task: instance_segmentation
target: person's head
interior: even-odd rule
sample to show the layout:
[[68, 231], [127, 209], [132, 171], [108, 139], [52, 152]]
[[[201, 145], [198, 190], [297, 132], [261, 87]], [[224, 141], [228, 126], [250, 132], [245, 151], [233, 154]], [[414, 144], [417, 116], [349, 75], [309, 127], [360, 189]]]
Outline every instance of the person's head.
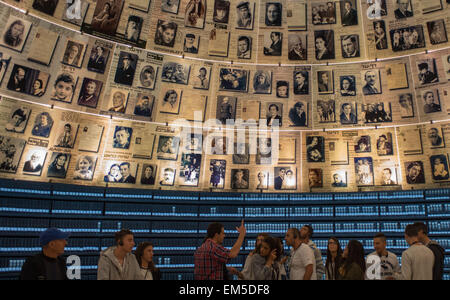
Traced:
[[237, 170], [235, 174], [235, 178], [237, 181], [241, 181], [243, 179], [244, 175], [244, 170], [240, 169], [238, 170]]
[[88, 95], [94, 95], [94, 94], [96, 90], [97, 85], [95, 81], [89, 81], [86, 85], [85, 89], [85, 93]]
[[407, 243], [411, 246], [414, 242], [419, 240], [419, 227], [418, 227], [413, 224], [410, 224], [406, 226], [405, 231], [405, 239]]
[[125, 102], [125, 95], [124, 93], [120, 91], [116, 91], [113, 95], [113, 107], [115, 108], [119, 108], [123, 106]]
[[349, 56], [356, 52], [357, 48], [357, 41], [355, 36], [353, 35], [347, 35], [342, 38], [342, 45], [344, 53], [345, 56]]
[[102, 56], [104, 51], [104, 48], [100, 46], [98, 46], [94, 49], [96, 49], [96, 52], [98, 56]]
[[19, 108], [13, 112], [12, 118], [12, 122], [16, 127], [20, 125], [26, 119], [26, 115], [25, 111]]
[[335, 237], [331, 237], [328, 241], [327, 252], [327, 256], [331, 256], [331, 253], [336, 253], [338, 258], [342, 253], [343, 251], [342, 252], [341, 246], [339, 240]]
[[92, 158], [88, 156], [81, 156], [78, 161], [77, 164], [77, 168], [75, 169], [83, 171], [87, 171], [91, 169], [93, 164]]
[[334, 173], [336, 174], [333, 174], [333, 179], [334, 183], [342, 183], [342, 181], [341, 177], [338, 173]]
[[74, 43], [70, 43], [72, 44], [68, 47], [68, 57], [71, 59], [73, 59], [77, 57], [80, 52], [80, 45]]
[[40, 156], [38, 152], [34, 152], [34, 154], [33, 152], [30, 158], [31, 162], [35, 163], [39, 162]]
[[304, 111], [304, 104], [300, 102], [297, 102], [294, 106], [295, 112], [298, 113], [296, 114], [300, 116]]
[[134, 234], [129, 230], [127, 229], [123, 229], [118, 232], [116, 232], [114, 238], [115, 238], [116, 246], [120, 249], [126, 253], [131, 253], [133, 248], [135, 245], [134, 238]]
[[258, 180], [260, 184], [266, 184], [266, 173], [263, 172], [259, 172], [258, 175]]
[[382, 177], [383, 181], [387, 181], [391, 180], [392, 172], [390, 168], [386, 168], [384, 169], [383, 169], [382, 173]]
[[127, 68], [131, 65], [132, 59], [131, 55], [127, 54], [125, 54], [122, 59], [123, 68]]
[[220, 223], [217, 222], [209, 224], [209, 225], [207, 229], [207, 235], [206, 239], [211, 239], [220, 245], [222, 244], [225, 238], [225, 234], [224, 227], [221, 223]]
[[176, 91], [174, 90], [168, 90], [166, 93], [163, 101], [172, 105], [176, 103], [178, 96]]
[[115, 143], [116, 143], [120, 146], [124, 146], [129, 143], [130, 134], [126, 127], [118, 127], [116, 131], [115, 132]]
[[274, 42], [272, 43], [274, 43], [278, 42], [281, 38], [281, 33], [279, 32], [271, 32], [270, 36], [272, 41]]
[[150, 165], [146, 167], [144, 171], [144, 177], [147, 178], [151, 178], [153, 175], [154, 171], [153, 166]]
[[300, 239], [300, 233], [298, 229], [296, 228], [289, 228], [286, 233], [285, 236], [286, 245], [290, 247], [294, 246], [296, 242], [298, 242]]
[[352, 80], [350, 78], [346, 77], [345, 76], [342, 80], [342, 89], [346, 91], [350, 90], [352, 86]]
[[278, 107], [276, 104], [271, 104], [269, 107], [269, 112], [270, 116], [274, 117], [278, 115], [279, 108]]
[[413, 224], [418, 230], [418, 237], [419, 241], [425, 244], [428, 242], [428, 228], [426, 224], [422, 222], [416, 222]]
[[202, 67], [199, 69], [199, 74], [201, 77], [205, 77], [207, 75], [207, 71], [206, 68]]
[[367, 71], [365, 74], [365, 79], [366, 83], [372, 86], [375, 85], [376, 81], [376, 76], [375, 72], [371, 71]]
[[317, 170], [315, 169], [310, 169], [309, 172], [308, 176], [310, 185], [313, 185], [319, 183], [320, 179], [320, 175], [319, 175]]
[[352, 107], [350, 103], [345, 103], [342, 105], [342, 109], [345, 114], [348, 115], [351, 113], [352, 109]]
[[282, 97], [288, 97], [288, 82], [286, 81], [278, 81], [277, 84], [277, 96]]
[[171, 184], [173, 182], [174, 170], [175, 169], [169, 168], [165, 168], [163, 172], [163, 180], [165, 184]]
[[70, 133], [72, 130], [72, 126], [68, 123], [67, 122], [64, 126], [64, 132], [66, 133]]
[[279, 244], [279, 241], [275, 238], [270, 236], [266, 236], [260, 245], [259, 252], [259, 254], [267, 260], [273, 250], [277, 250], [276, 251], [277, 260], [280, 256], [281, 248]]
[[427, 91], [423, 96], [424, 100], [427, 105], [429, 105], [433, 103], [434, 103], [434, 95], [432, 91]]
[[11, 37], [16, 39], [21, 38], [24, 33], [25, 29], [25, 27], [24, 23], [20, 20], [16, 20], [10, 25], [9, 32]]
[[398, 7], [402, 12], [403, 10], [403, 12], [407, 10], [409, 6], [409, 1], [411, 0], [397, 0]]
[[300, 230], [300, 239], [304, 240], [308, 240], [312, 238], [313, 232], [313, 227], [310, 225], [304, 225]]
[[326, 39], [322, 36], [317, 36], [315, 39], [315, 46], [317, 51], [325, 51], [327, 48], [327, 44]]
[[421, 63], [418, 65], [419, 71], [419, 73], [423, 74], [427, 72], [428, 70], [428, 64], [426, 63]]
[[411, 94], [404, 94], [400, 95], [400, 97], [399, 102], [402, 107], [406, 107], [410, 106], [410, 104], [412, 96]]
[[50, 254], [52, 258], [56, 258], [64, 253], [65, 247], [67, 244], [67, 240], [70, 235], [71, 234], [63, 232], [56, 228], [48, 228], [40, 234], [39, 241], [42, 248], [47, 255]]
[[143, 242], [138, 245], [138, 246], [135, 252], [135, 255], [139, 265], [142, 266], [143, 262], [147, 265], [152, 265], [153, 258], [154, 254], [154, 247], [153, 243], [149, 242]]
[[130, 174], [130, 163], [126, 162], [120, 164], [120, 172], [123, 178], [127, 178]]
[[171, 44], [173, 41], [175, 37], [176, 30], [176, 26], [175, 23], [171, 23], [165, 22], [160, 25], [159, 32], [161, 36], [161, 38], [164, 44]]
[[216, 1], [215, 19], [220, 20], [218, 21], [223, 21], [227, 19], [228, 14], [229, 2], [227, 2], [222, 0], [217, 2]]
[[436, 128], [430, 128], [428, 132], [428, 136], [430, 139], [434, 139], [438, 137], [439, 137], [438, 129]]
[[345, 265], [348, 269], [352, 263], [356, 263], [360, 267], [363, 272], [365, 272], [366, 268], [366, 266], [364, 256], [364, 248], [360, 241], [354, 240], [350, 240], [348, 244], [343, 253], [343, 257], [345, 258]]
[[41, 90], [43, 86], [43, 83], [41, 79], [36, 79], [33, 86], [34, 90]]
[[193, 34], [188, 33], [187, 35], [186, 33], [186, 47], [189, 48], [193, 46], [195, 38], [195, 35]]
[[279, 18], [281, 17], [281, 12], [279, 6], [275, 3], [269, 3], [267, 6], [266, 17], [267, 15], [267, 20], [271, 23], [275, 23], [279, 22]]
[[305, 74], [302, 72], [300, 71], [296, 73], [294, 77], [295, 77], [295, 81], [297, 85], [300, 85], [304, 83], [306, 79]]
[[148, 96], [143, 96], [140, 101], [139, 104], [142, 107], [149, 107], [150, 103], [150, 100]]
[[278, 175], [279, 177], [284, 178], [284, 177], [286, 173], [286, 169], [284, 168], [280, 168], [279, 172], [278, 170]]
[[26, 77], [25, 76], [26, 73], [24, 69], [19, 67], [16, 71], [15, 76], [17, 79], [18, 80], [22, 80]]
[[380, 256], [385, 252], [387, 243], [386, 241], [386, 237], [383, 233], [379, 233], [374, 236], [373, 245], [374, 243], [374, 248], [377, 254]]
[[242, 19], [245, 19], [250, 17], [250, 15], [249, 2], [241, 2], [237, 7], [239, 15]]
[[240, 53], [244, 53], [248, 51], [249, 51], [250, 45], [250, 41], [248, 37], [246, 36], [240, 36], [238, 40], [238, 52]]
[[379, 33], [383, 33], [384, 31], [383, 26], [381, 21], [377, 21], [379, 22], [374, 22], [374, 24], [375, 32]]
[[292, 170], [287, 170], [286, 173], [286, 177], [289, 178], [293, 177], [294, 174]]
[[383, 134], [383, 135], [380, 136], [378, 140], [380, 144], [381, 143], [385, 143], [387, 140], [387, 136]]
[[65, 163], [66, 165], [67, 158], [68, 160], [67, 154], [59, 153], [56, 157], [53, 164], [58, 167], [64, 167]]
[[72, 94], [74, 90], [75, 84], [73, 77], [69, 74], [62, 74], [57, 77], [57, 78], [54, 85], [55, 89], [55, 96], [59, 99], [67, 99]]
[[414, 180], [422, 173], [422, 166], [417, 162], [412, 162], [407, 168], [407, 173], [408, 177]]
[[108, 174], [109, 175], [113, 176], [114, 177], [118, 176], [119, 174], [120, 176], [120, 166], [117, 164], [113, 164], [110, 168], [110, 170]]
[[352, 7], [352, 3], [350, 1], [346, 1], [345, 0], [344, 5], [345, 10], [349, 11]]
[[321, 83], [326, 84], [328, 84], [329, 77], [328, 72], [321, 72], [320, 77], [320, 79]]

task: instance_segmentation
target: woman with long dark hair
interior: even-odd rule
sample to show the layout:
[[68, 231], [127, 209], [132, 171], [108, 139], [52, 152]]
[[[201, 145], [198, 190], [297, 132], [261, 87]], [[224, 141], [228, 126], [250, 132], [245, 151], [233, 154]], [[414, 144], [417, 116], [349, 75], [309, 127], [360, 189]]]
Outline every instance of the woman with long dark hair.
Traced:
[[344, 251], [343, 256], [345, 260], [343, 264], [339, 269], [339, 273], [338, 280], [364, 280], [365, 277], [366, 265], [364, 257], [364, 247], [359, 241], [355, 240], [351, 240]]
[[339, 241], [336, 237], [332, 237], [328, 240], [327, 253], [327, 257], [325, 265], [326, 271], [326, 280], [337, 280], [338, 276], [338, 272], [343, 263], [343, 257], [342, 259], [343, 251]]
[[153, 244], [150, 242], [144, 242], [140, 243], [135, 252], [136, 258], [140, 267], [141, 272], [145, 280], [161, 280], [161, 275], [160, 270], [156, 267], [153, 261]]
[[259, 248], [259, 252], [253, 256], [250, 267], [250, 278], [257, 280], [281, 280], [281, 273], [282, 269], [281, 266], [280, 259], [283, 253], [282, 248], [280, 244], [278, 239], [269, 236], [264, 239], [261, 243]]

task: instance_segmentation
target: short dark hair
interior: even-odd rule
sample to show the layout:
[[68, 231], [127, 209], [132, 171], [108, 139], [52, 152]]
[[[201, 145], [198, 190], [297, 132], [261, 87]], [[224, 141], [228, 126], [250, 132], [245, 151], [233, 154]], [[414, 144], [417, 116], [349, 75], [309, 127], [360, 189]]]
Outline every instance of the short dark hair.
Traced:
[[426, 63], [420, 63], [418, 66], [419, 70], [425, 70], [423, 69], [428, 70], [428, 64]]
[[305, 225], [302, 227], [306, 227], [308, 230], [308, 238], [312, 238], [313, 234], [314, 231], [312, 226], [310, 225]]
[[214, 234], [221, 234], [222, 230], [224, 227], [221, 223], [217, 222], [216, 222], [209, 224], [207, 231], [207, 238], [212, 238], [216, 235]]
[[384, 240], [386, 243], [386, 236], [382, 233], [378, 233], [374, 236], [374, 240], [376, 238], [380, 238]]
[[122, 239], [127, 235], [135, 235], [128, 229], [121, 229], [121, 230], [115, 233], [114, 237], [116, 244], [120, 244], [119, 243], [124, 240]]
[[413, 224], [418, 230], [418, 232], [422, 231], [424, 233], [422, 234], [428, 235], [428, 228], [426, 224], [422, 222], [416, 222]]
[[300, 233], [298, 229], [293, 227], [291, 228], [289, 228], [288, 231], [291, 231], [293, 234], [294, 238], [296, 238], [296, 239], [300, 237]]
[[417, 237], [418, 235], [419, 230], [418, 227], [413, 224], [410, 224], [406, 226], [405, 230], [405, 234], [409, 237]]

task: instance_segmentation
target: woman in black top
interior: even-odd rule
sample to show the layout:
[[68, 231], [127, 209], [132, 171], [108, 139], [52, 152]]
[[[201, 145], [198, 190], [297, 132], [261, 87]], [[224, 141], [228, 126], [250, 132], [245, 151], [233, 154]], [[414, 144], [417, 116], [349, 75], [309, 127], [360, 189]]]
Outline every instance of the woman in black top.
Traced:
[[342, 257], [343, 251], [340, 244], [339, 240], [335, 237], [331, 237], [328, 242], [327, 253], [327, 257], [325, 265], [326, 271], [326, 280], [337, 280], [338, 276], [338, 271], [341, 266], [343, 262], [343, 258]]

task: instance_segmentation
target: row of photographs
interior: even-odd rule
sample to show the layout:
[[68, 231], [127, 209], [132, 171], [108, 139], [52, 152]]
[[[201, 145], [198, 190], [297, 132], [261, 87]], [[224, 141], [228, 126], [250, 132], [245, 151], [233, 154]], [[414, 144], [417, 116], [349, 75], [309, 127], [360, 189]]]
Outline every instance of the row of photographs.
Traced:
[[[264, 56], [284, 56], [293, 61], [313, 61], [312, 54], [308, 55], [308, 34], [297, 31], [307, 29], [307, 5], [303, 3], [285, 5], [288, 9], [284, 12], [282, 2], [266, 2], [263, 9], [265, 15], [263, 27], [267, 29], [263, 34], [263, 46], [258, 50], [255, 35], [240, 31], [236, 37], [236, 41], [232, 41], [236, 59], [252, 60], [255, 52]], [[181, 49], [182, 53], [193, 54], [203, 53], [200, 47], [209, 48], [203, 52], [211, 56], [229, 57], [231, 27], [228, 29], [230, 4], [228, 0], [216, 0], [210, 7], [214, 7], [212, 24], [217, 24], [209, 32], [208, 42], [200, 43], [202, 32], [190, 29], [204, 29], [207, 11], [206, 0], [190, 0], [185, 6], [184, 29], [177, 19], [166, 18], [157, 20], [152, 31], [155, 35], [152, 41], [153, 45]], [[373, 26], [374, 47], [378, 50], [388, 50], [390, 37], [392, 52], [427, 48], [424, 29], [428, 29], [428, 38], [432, 46], [439, 45], [445, 46], [448, 42], [445, 19], [430, 20], [424, 24], [415, 24], [411, 26], [394, 26], [390, 28], [381, 18], [389, 15], [385, 0], [377, 1], [372, 4], [368, 2], [367, 15]], [[144, 28], [144, 17], [131, 13], [124, 21], [121, 17], [123, 7], [134, 7], [131, 3], [127, 4], [124, 0], [99, 0], [96, 4], [90, 24], [83, 24], [89, 28], [88, 33], [98, 33], [103, 38], [118, 35], [117, 30], [120, 22], [126, 22], [125, 32], [120, 34], [122, 42], [138, 46], [141, 39], [141, 32]], [[333, 30], [318, 30], [321, 28], [316, 26], [309, 37], [313, 42], [315, 61], [325, 61], [337, 59], [335, 34]], [[353, 33], [348, 33], [339, 37], [342, 59], [362, 57], [366, 57], [364, 46], [366, 37]], [[311, 17], [313, 25], [324, 25], [336, 24], [336, 2], [331, 2], [311, 3]], [[242, 1], [236, 4], [237, 17], [235, 19], [237, 29], [254, 29], [255, 2]], [[339, 2], [342, 27], [362, 25], [358, 20], [357, 0], [348, 0]], [[411, 0], [396, 1], [395, 19], [401, 21], [414, 17]], [[445, 10], [442, 0], [421, 2], [423, 12], [427, 14]], [[169, 15], [178, 14], [179, 1], [165, 0], [161, 2], [161, 12]], [[33, 9], [44, 13], [44, 16], [52, 16], [59, 0], [33, 0], [38, 2], [52, 3], [56, 6], [46, 5], [45, 11], [39, 10], [42, 5], [32, 5]], [[88, 4], [78, 0], [76, 4], [64, 3], [67, 7], [66, 14], [73, 16], [73, 6], [79, 7], [79, 12], [87, 12]], [[7, 40], [13, 49], [20, 49], [21, 37], [8, 35]], [[287, 22], [287, 28], [294, 31], [285, 32], [275, 30]], [[25, 34], [28, 25], [24, 22], [20, 26]], [[217, 25], [223, 25], [227, 29], [223, 30]], [[379, 13], [379, 17], [374, 17], [375, 12]], [[287, 46], [286, 54], [282, 51]], [[54, 8], [49, 12], [48, 7]], [[288, 20], [283, 22], [283, 17]], [[131, 2], [143, 2], [134, 0]]]

